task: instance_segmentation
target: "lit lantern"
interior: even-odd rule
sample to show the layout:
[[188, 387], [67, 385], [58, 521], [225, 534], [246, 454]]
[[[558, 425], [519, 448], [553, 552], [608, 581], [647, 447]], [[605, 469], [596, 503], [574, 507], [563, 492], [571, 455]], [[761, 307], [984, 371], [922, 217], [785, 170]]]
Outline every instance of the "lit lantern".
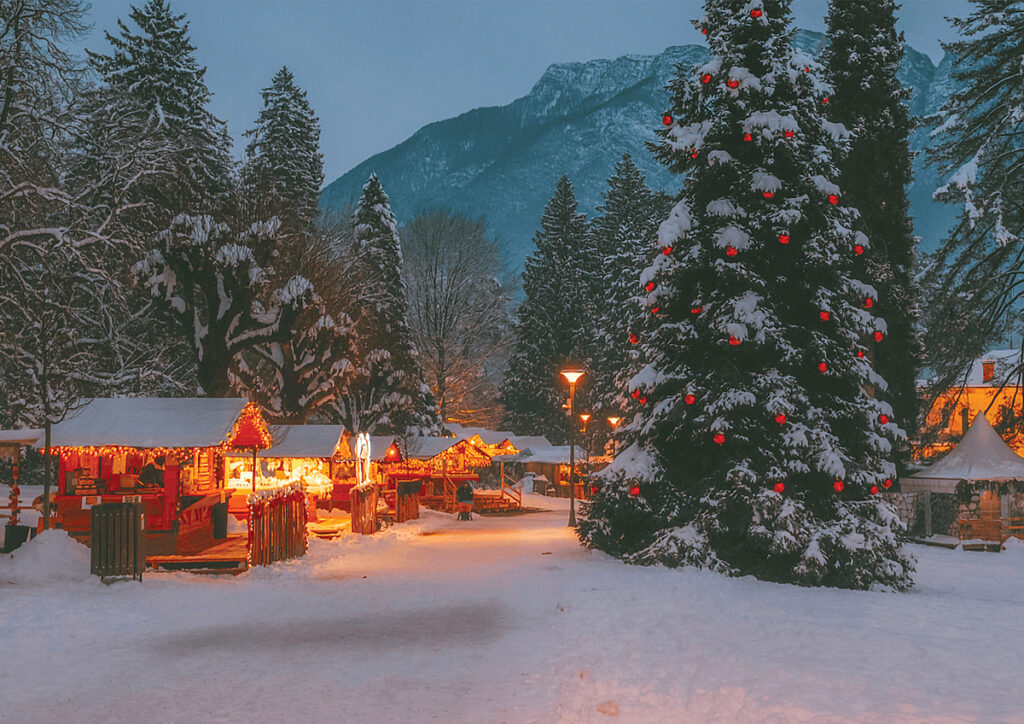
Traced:
[[631, 333], [629, 336], [629, 342], [632, 344], [637, 344], [639, 340], [638, 335], [635, 333]]
[[786, 245], [790, 243], [790, 236], [787, 234], [782, 234], [778, 236], [778, 242], [783, 245]]
[[640, 489], [638, 485], [634, 485], [629, 489], [629, 494], [634, 497], [639, 496], [640, 492]]
[[735, 89], [739, 87], [740, 83], [737, 79], [730, 78], [727, 82], [727, 86], [731, 89]]
[[779, 413], [774, 418], [776, 423], [780, 425], [784, 425], [786, 423], [787, 419], [785, 414]]
[[764, 191], [762, 195], [766, 199], [771, 199], [775, 196], [774, 192], [768, 191]]
[[868, 309], [872, 308], [874, 305], [874, 300], [869, 297], [864, 299], [864, 307]]
[[776, 482], [773, 487], [774, 491], [777, 493], [783, 493], [785, 489], [784, 483], [780, 482]]
[[854, 246], [854, 251], [856, 255], [861, 255], [864, 253], [865, 249], [862, 245], [858, 244]]
[[691, 308], [691, 314], [696, 315], [700, 314], [703, 310], [703, 306], [696, 306]]
[[877, 485], [872, 485], [869, 490], [870, 494], [872, 495], [876, 495], [879, 491], [879, 489]]
[[880, 331], [875, 331], [873, 335], [875, 342], [881, 342], [884, 338], [884, 334]]
[[756, 8], [750, 11], [750, 15], [751, 17], [756, 19], [761, 17], [763, 13], [764, 12], [760, 9]]
[[727, 246], [726, 251], [726, 255], [732, 257], [737, 256], [738, 252], [736, 248], [731, 246]]
[[660, 310], [660, 307], [661, 306], [657, 305], [651, 308], [651, 313], [655, 315], [657, 315]]
[[720, 445], [724, 444], [725, 440], [725, 435], [720, 432], [714, 434], [713, 438], [713, 442]]
[[691, 393], [685, 396], [684, 400], [687, 405], [693, 405], [696, 401], [696, 396]]
[[889, 423], [890, 419], [885, 413], [879, 415], [879, 420], [880, 424], [885, 425]]
[[833, 194], [829, 194], [831, 195], [828, 195], [828, 202], [832, 205], [837, 205], [839, 201], [839, 199], [838, 195]]
[[836, 480], [833, 484], [833, 488], [837, 493], [842, 492], [845, 486], [843, 480]]
[[824, 310], [819, 313], [819, 318], [823, 321], [829, 321], [830, 319], [830, 312]]
[[646, 283], [645, 288], [647, 292], [652, 292], [655, 290], [656, 286], [655, 282], [651, 281], [650, 281]]
[[711, 74], [706, 74], [701, 75], [701, 80], [703, 84], [708, 84], [711, 82], [712, 78]]
[[883, 487], [887, 489], [891, 487], [893, 483], [894, 482], [890, 479], [886, 479], [883, 483]]
[[745, 133], [743, 137], [743, 141], [746, 142], [751, 142], [753, 139], [752, 134], [748, 133]]
[[668, 126], [672, 125], [673, 119], [671, 115], [664, 115], [663, 118], [663, 125]]
[[729, 340], [729, 344], [732, 346], [737, 346], [741, 344], [741, 340], [735, 337], [736, 336], [731, 336]]
[[828, 370], [828, 366], [826, 362], [823, 361], [818, 364], [818, 370], [823, 373], [826, 373]]
[[672, 247], [670, 246], [666, 246], [662, 248], [661, 253], [666, 256], [671, 255], [672, 251]]

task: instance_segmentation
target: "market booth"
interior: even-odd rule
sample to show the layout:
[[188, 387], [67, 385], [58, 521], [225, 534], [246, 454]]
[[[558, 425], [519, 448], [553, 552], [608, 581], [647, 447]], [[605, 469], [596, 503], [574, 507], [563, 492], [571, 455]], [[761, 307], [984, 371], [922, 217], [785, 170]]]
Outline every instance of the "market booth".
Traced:
[[271, 446], [271, 436], [257, 406], [241, 398], [96, 398], [89, 401], [52, 429], [51, 449], [59, 458], [57, 494], [55, 498], [57, 521], [69, 534], [89, 543], [92, 507], [101, 503], [134, 502], [143, 504], [147, 556], [200, 551], [226, 536], [226, 504], [234, 492], [227, 487], [227, 459], [246, 452], [254, 462], [256, 452]]

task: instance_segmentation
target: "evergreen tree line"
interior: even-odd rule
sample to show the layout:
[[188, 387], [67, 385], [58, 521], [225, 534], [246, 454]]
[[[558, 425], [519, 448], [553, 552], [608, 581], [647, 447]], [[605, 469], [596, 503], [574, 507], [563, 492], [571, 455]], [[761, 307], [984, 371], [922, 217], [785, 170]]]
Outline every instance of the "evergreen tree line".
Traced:
[[[211, 94], [189, 38], [188, 22], [164, 0], [148, 0], [107, 36], [108, 52], [88, 51], [86, 63], [78, 63], [65, 49], [85, 32], [85, 5], [77, 0], [0, 0], [0, 371], [5, 397], [0, 404], [0, 425], [48, 425], [61, 419], [85, 397], [111, 394], [245, 396], [259, 401], [275, 422], [338, 421], [357, 431], [389, 432], [432, 423], [438, 411], [417, 352], [430, 335], [415, 336], [410, 308], [399, 230], [381, 181], [372, 175], [349, 213], [324, 215], [318, 209], [323, 177], [319, 119], [288, 68], [281, 68], [262, 92], [263, 108], [248, 132], [243, 163], [234, 163], [226, 125], [208, 110]], [[471, 271], [493, 282], [489, 299], [508, 299], [498, 257], [482, 226], [452, 214], [436, 213], [411, 230], [414, 247], [441, 221], [470, 224], [461, 241], [488, 263]], [[463, 361], [443, 397], [455, 409], [451, 390], [494, 377]], [[499, 303], [485, 357], [499, 355], [504, 334]], [[459, 346], [447, 339], [433, 340], [433, 349]], [[486, 417], [488, 410], [477, 400], [466, 403]], [[448, 317], [465, 326], [458, 309]]]

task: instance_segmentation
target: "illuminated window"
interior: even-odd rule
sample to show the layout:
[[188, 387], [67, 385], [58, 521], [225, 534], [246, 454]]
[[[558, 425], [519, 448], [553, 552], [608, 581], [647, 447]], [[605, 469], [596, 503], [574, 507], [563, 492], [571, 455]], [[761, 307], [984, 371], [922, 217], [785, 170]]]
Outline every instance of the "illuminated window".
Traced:
[[991, 381], [994, 377], [994, 367], [995, 363], [992, 361], [986, 361], [982, 363], [983, 382], [987, 382]]

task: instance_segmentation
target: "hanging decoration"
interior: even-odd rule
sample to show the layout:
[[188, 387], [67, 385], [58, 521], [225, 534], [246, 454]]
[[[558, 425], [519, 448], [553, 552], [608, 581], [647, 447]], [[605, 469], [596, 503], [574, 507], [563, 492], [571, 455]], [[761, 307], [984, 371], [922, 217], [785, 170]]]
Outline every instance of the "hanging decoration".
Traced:
[[729, 78], [726, 84], [731, 89], [735, 89], [739, 87], [740, 81], [736, 79]]
[[660, 306], [656, 305], [651, 308], [651, 313], [655, 315], [657, 315], [660, 310]]
[[693, 405], [696, 401], [696, 397], [691, 392], [684, 397], [684, 402], [688, 405]]
[[864, 350], [857, 350], [857, 357], [862, 359], [866, 356]]
[[672, 251], [673, 250], [671, 246], [666, 246], [661, 249], [661, 253], [666, 256], [671, 255]]
[[663, 116], [663, 124], [664, 126], [668, 126], [672, 125], [673, 121], [673, 119], [671, 115], [667, 114]]
[[838, 195], [834, 194], [830, 194], [829, 196], [828, 194], [828, 202], [832, 205], [837, 205], [839, 201], [839, 199]]
[[844, 482], [841, 480], [835, 480], [833, 484], [833, 488], [837, 493], [842, 492], [845, 486]]
[[703, 311], [703, 307], [701, 306], [695, 306], [690, 309], [692, 315], [698, 315], [702, 313]]
[[823, 361], [818, 364], [818, 370], [822, 373], [827, 373], [828, 369], [828, 364], [824, 361]]
[[713, 439], [713, 443], [720, 445], [724, 444], [725, 440], [725, 435], [720, 432], [714, 434]]
[[765, 191], [761, 193], [765, 199], [770, 199], [774, 198], [774, 192], [769, 191]]
[[880, 331], [875, 331], [873, 335], [874, 341], [877, 342], [881, 342], [884, 338], [884, 334]]
[[823, 97], [821, 102], [824, 104], [828, 104], [830, 100], [828, 96], [824, 96], [826, 97]]
[[655, 290], [656, 286], [655, 282], [651, 281], [649, 281], [645, 286], [645, 290], [648, 292], [652, 292]]
[[690, 154], [692, 159], [696, 159], [699, 157], [699, 153], [695, 148]]
[[743, 141], [745, 142], [749, 142], [753, 141], [753, 135], [749, 133], [745, 133], [743, 137]]
[[857, 243], [854, 247], [854, 251], [856, 255], [860, 255], [864, 254], [865, 250], [864, 246]]
[[701, 82], [704, 84], [708, 84], [711, 82], [712, 78], [711, 74], [706, 73], [701, 76]]
[[780, 482], [776, 482], [773, 487], [775, 493], [783, 493], [785, 489], [784, 483]]
[[790, 236], [787, 234], [780, 234], [778, 237], [778, 242], [783, 245], [788, 245], [790, 242]]
[[883, 487], [887, 489], [891, 487], [893, 483], [892, 479], [886, 479], [883, 483]]
[[819, 318], [823, 321], [829, 321], [830, 319], [830, 313], [831, 312], [824, 310], [819, 313]]
[[635, 333], [631, 333], [629, 336], [629, 342], [632, 344], [637, 344], [639, 340], [639, 336]]
[[885, 425], [889, 423], [890, 419], [885, 413], [879, 415], [878, 419], [879, 419], [880, 424]]
[[738, 251], [735, 247], [731, 246], [726, 246], [726, 256], [734, 257], [738, 255]]
[[868, 297], [864, 299], [864, 307], [868, 309], [872, 308], [874, 305], [874, 301], [872, 298]]
[[784, 133], [784, 137], [787, 138], [792, 138], [795, 136], [795, 132], [791, 130], [785, 130]]
[[732, 346], [737, 346], [741, 344], [741, 340], [737, 338], [734, 336], [730, 336], [729, 343]]
[[633, 485], [629, 490], [629, 495], [635, 497], [639, 496], [640, 492], [640, 489], [638, 485]]
[[778, 413], [774, 418], [776, 423], [780, 425], [784, 425], [787, 421], [786, 415], [782, 413]]
[[872, 485], [869, 490], [870, 494], [872, 495], [876, 495], [879, 491], [879, 489], [877, 485]]
[[759, 18], [763, 15], [763, 11], [759, 8], [755, 8], [750, 11], [750, 16], [755, 19]]

